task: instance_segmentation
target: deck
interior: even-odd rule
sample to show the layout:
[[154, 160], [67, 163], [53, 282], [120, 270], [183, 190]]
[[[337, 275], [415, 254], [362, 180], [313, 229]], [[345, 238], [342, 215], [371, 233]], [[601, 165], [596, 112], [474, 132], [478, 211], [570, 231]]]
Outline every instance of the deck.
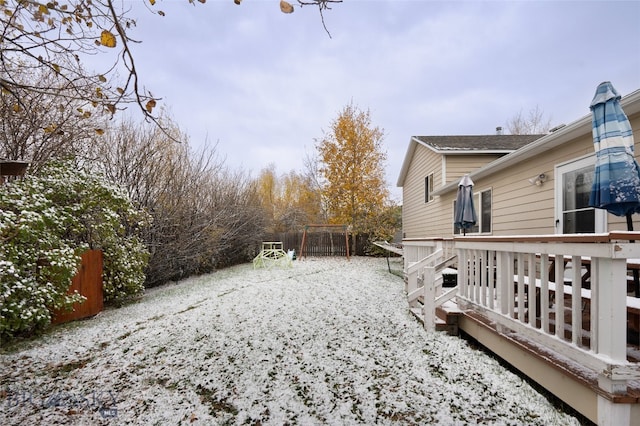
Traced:
[[[610, 233], [603, 234], [571, 236], [458, 237], [453, 239], [404, 241], [406, 290], [411, 312], [422, 321], [427, 329], [444, 330], [452, 334], [465, 333], [598, 425], [640, 425], [640, 348], [638, 344], [640, 305], [632, 273], [640, 256], [640, 244], [631, 244], [633, 240], [640, 239], [640, 233]], [[452, 268], [457, 271], [457, 286], [449, 288], [443, 285], [442, 271]]]

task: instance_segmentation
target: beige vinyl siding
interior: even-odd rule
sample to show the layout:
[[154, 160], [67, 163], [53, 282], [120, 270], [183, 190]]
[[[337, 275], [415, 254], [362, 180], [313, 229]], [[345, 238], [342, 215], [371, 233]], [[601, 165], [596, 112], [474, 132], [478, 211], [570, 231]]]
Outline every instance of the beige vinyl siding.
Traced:
[[[491, 187], [493, 191], [492, 216], [492, 235], [519, 235], [552, 234], [556, 232], [555, 223], [556, 218], [555, 205], [555, 181], [554, 170], [555, 166], [594, 154], [592, 136], [590, 132], [563, 145], [523, 162], [515, 164], [486, 178], [478, 179], [475, 183], [474, 191]], [[634, 134], [636, 159], [640, 153], [640, 114], [630, 118]], [[626, 230], [625, 219], [608, 214], [608, 230]], [[541, 186], [532, 185], [528, 180], [540, 174], [544, 173], [548, 178]], [[640, 229], [640, 215], [634, 215], [637, 229]], [[452, 203], [456, 192], [451, 192], [445, 195]]]
[[431, 211], [429, 224], [428, 223], [423, 235], [430, 237], [440, 237], [448, 235], [452, 235], [453, 205], [452, 203], [443, 203], [442, 197], [436, 197], [437, 207], [436, 211]]
[[[552, 169], [547, 171], [542, 158], [537, 158], [529, 164], [523, 165], [520, 169], [516, 168], [508, 170], [495, 176], [496, 180], [494, 186], [493, 201], [493, 235], [518, 234], [554, 234], [555, 221], [554, 216], [554, 182]], [[543, 173], [548, 177], [546, 182], [541, 186], [532, 185], [528, 180], [538, 174]]]
[[[555, 206], [554, 202], [555, 192], [554, 187], [555, 183], [554, 166], [593, 153], [593, 146], [591, 132], [589, 134], [521, 163], [515, 164], [490, 176], [474, 181], [474, 192], [492, 189], [492, 235], [520, 235], [551, 234], [555, 233]], [[548, 177], [542, 186], [532, 185], [528, 180], [542, 173]], [[446, 203], [452, 206], [456, 193], [452, 191], [440, 197]], [[440, 235], [444, 237], [451, 236], [453, 228], [451, 226], [446, 233]], [[451, 212], [448, 221], [452, 221], [452, 207], [448, 207]]]
[[[442, 155], [422, 146], [418, 145], [409, 166], [403, 189], [403, 228], [404, 238], [425, 238], [447, 236], [453, 236], [453, 198], [437, 197], [431, 202], [424, 204], [424, 178], [430, 173], [434, 173], [434, 191], [442, 186]], [[500, 155], [472, 154], [474, 155], [446, 155], [446, 166], [447, 182], [460, 179], [464, 175], [500, 157]]]
[[459, 154], [455, 155], [450, 154], [445, 155], [446, 163], [446, 183], [456, 180], [458, 180], [463, 176], [501, 157], [503, 155], [495, 154]]
[[[556, 233], [555, 190], [556, 180], [555, 167], [594, 154], [591, 129], [585, 126], [578, 131], [579, 136], [556, 147], [527, 158], [482, 178], [474, 178], [474, 193], [492, 189], [492, 222], [491, 227], [493, 235], [531, 235]], [[451, 237], [453, 233], [453, 202], [456, 196], [455, 189], [438, 196], [430, 203], [424, 204], [424, 178], [429, 173], [434, 172], [434, 191], [442, 187], [442, 155], [418, 144], [408, 169], [403, 188], [403, 230], [406, 238], [428, 238]], [[500, 157], [500, 155], [449, 155], [445, 155], [446, 182], [450, 183]], [[636, 159], [640, 157], [640, 112], [629, 117], [634, 133]], [[626, 230], [625, 218], [607, 214], [608, 231]], [[541, 187], [531, 184], [528, 180], [543, 173], [548, 177]], [[634, 229], [640, 231], [640, 213], [634, 216]]]
[[425, 196], [424, 185], [426, 176], [433, 173], [434, 181], [434, 190], [441, 186], [442, 177], [441, 162], [440, 155], [423, 146], [418, 144], [412, 157], [404, 183], [403, 190], [403, 230], [404, 238], [420, 238], [426, 235], [433, 236], [434, 234], [428, 233], [429, 225], [439, 213], [437, 197], [429, 203], [425, 203]]
[[[492, 211], [493, 227], [492, 235], [520, 235], [551, 234], [555, 233], [555, 185], [554, 166], [593, 153], [593, 146], [591, 134], [566, 144], [503, 170], [489, 177], [481, 179], [475, 184], [479, 187], [492, 185], [493, 191], [493, 207]], [[540, 186], [533, 185], [528, 180], [542, 173], [547, 176], [547, 180]]]

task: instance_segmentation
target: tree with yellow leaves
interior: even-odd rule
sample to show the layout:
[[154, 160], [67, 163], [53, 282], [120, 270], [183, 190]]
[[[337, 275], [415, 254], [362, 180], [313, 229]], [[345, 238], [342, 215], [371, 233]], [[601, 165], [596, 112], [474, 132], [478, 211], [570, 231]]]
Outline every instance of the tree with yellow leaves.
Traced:
[[331, 223], [350, 225], [353, 235], [376, 232], [375, 226], [377, 219], [388, 203], [389, 195], [384, 177], [384, 164], [387, 154], [382, 150], [383, 130], [372, 125], [369, 111], [362, 111], [351, 103], [344, 108], [332, 123], [330, 129], [316, 145], [321, 165], [319, 170], [323, 180], [323, 198], [329, 212]]
[[297, 231], [307, 224], [317, 222], [320, 216], [321, 206], [320, 194], [315, 189], [307, 176], [302, 175], [294, 171], [278, 176], [274, 164], [270, 164], [267, 168], [263, 169], [256, 180], [256, 187], [268, 224], [268, 231], [274, 233]]

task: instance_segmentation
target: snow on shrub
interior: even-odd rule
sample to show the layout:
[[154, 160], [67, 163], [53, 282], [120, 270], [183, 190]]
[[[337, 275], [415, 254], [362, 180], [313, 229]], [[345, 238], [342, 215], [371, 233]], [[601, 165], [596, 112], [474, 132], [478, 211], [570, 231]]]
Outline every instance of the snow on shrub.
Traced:
[[43, 329], [50, 323], [51, 309], [70, 309], [72, 304], [84, 298], [78, 294], [68, 295], [67, 291], [80, 263], [80, 254], [88, 249], [101, 249], [104, 253], [103, 285], [106, 302], [118, 302], [143, 292], [144, 272], [148, 259], [148, 252], [137, 234], [148, 225], [149, 215], [135, 209], [123, 191], [107, 182], [100, 176], [76, 169], [71, 163], [51, 163], [36, 176], [28, 176], [0, 187], [0, 277], [0, 340], [21, 334], [29, 334]]

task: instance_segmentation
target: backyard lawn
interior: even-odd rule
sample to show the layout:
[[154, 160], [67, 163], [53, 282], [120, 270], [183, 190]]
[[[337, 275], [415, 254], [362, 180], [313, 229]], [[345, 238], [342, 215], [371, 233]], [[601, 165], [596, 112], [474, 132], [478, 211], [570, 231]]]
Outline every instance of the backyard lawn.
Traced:
[[357, 425], [430, 425], [578, 425], [579, 421], [554, 407], [546, 398], [486, 354], [471, 347], [466, 341], [440, 333], [427, 333], [408, 312], [402, 279], [388, 272], [386, 259], [356, 258], [309, 258], [293, 262], [292, 268], [255, 269], [248, 264], [149, 290], [141, 301], [118, 309], [108, 310], [91, 319], [58, 326], [43, 337], [3, 347], [0, 353], [0, 425], [70, 424], [154, 424]]

